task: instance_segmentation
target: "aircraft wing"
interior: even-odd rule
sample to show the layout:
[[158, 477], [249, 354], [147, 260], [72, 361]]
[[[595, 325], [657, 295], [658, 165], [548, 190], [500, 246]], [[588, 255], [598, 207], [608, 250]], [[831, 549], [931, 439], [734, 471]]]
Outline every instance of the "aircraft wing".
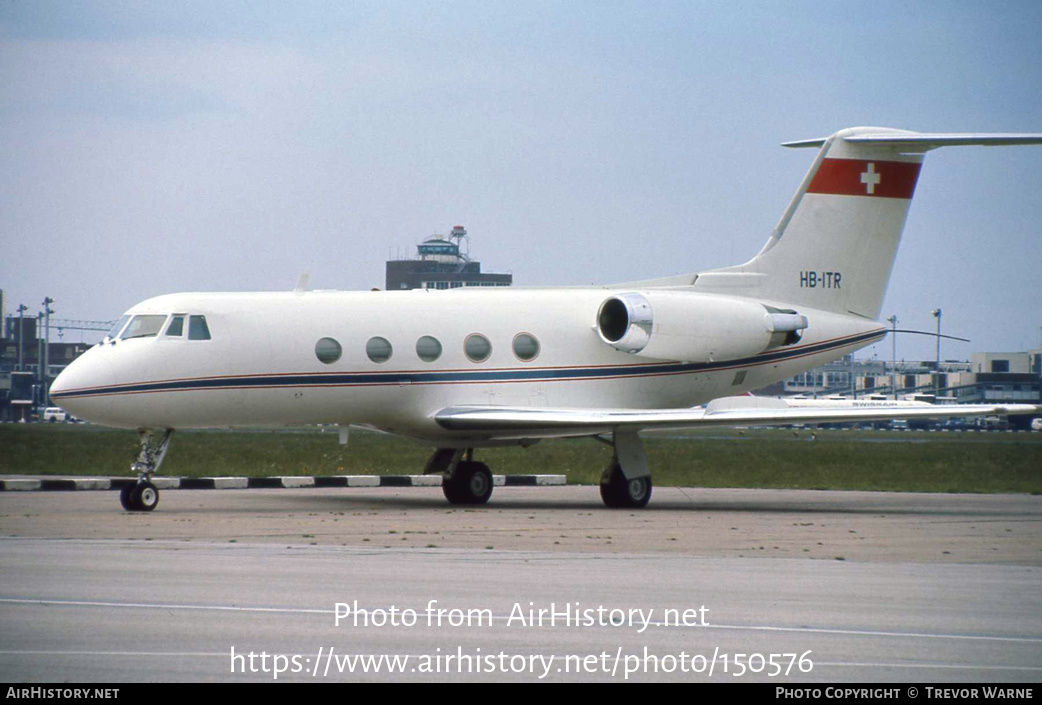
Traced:
[[434, 419], [443, 428], [489, 439], [517, 439], [583, 436], [609, 434], [619, 431], [672, 430], [717, 426], [784, 425], [802, 423], [838, 423], [900, 419], [1029, 414], [1042, 414], [1042, 407], [1029, 404], [897, 406], [884, 407], [842, 408], [790, 407], [780, 400], [749, 398], [755, 405], [735, 401], [741, 398], [725, 398], [711, 403], [705, 407], [649, 410], [643, 409], [602, 409], [470, 406], [449, 407], [436, 412]]

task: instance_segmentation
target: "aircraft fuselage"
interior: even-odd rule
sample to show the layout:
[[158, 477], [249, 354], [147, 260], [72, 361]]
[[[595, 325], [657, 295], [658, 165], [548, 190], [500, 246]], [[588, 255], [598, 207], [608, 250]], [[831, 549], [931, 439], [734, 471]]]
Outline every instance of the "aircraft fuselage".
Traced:
[[[875, 321], [800, 308], [810, 322], [801, 340], [794, 345], [738, 356], [707, 355], [689, 361], [652, 359], [614, 349], [597, 334], [597, 313], [603, 302], [621, 289], [565, 288], [379, 292], [194, 293], [161, 296], [137, 304], [127, 316], [155, 316], [155, 335], [107, 339], [69, 366], [52, 393], [74, 414], [104, 425], [139, 428], [184, 428], [331, 423], [364, 424], [442, 445], [475, 445], [437, 425], [432, 416], [446, 406], [479, 405], [544, 408], [672, 408], [698, 405], [720, 396], [740, 393], [786, 378], [880, 339], [886, 329]], [[696, 328], [725, 297], [684, 293], [692, 327]], [[191, 340], [184, 318], [204, 316], [210, 339]], [[770, 303], [730, 296], [752, 306]], [[727, 331], [705, 331], [706, 335], [727, 336]]]

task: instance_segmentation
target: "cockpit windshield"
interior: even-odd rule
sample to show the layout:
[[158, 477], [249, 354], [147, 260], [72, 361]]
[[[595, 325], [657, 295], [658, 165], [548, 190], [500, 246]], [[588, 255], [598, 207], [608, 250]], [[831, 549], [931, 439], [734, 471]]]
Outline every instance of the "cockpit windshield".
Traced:
[[130, 320], [130, 315], [123, 315], [111, 329], [105, 337], [109, 339], [115, 339], [126, 324]]
[[167, 315], [138, 315], [133, 317], [120, 337], [121, 341], [135, 338], [153, 337], [157, 336], [167, 318]]
[[107, 334], [105, 340], [115, 344], [116, 341], [143, 338], [155, 338], [161, 335], [164, 340], [183, 339], [187, 328], [187, 339], [193, 341], [207, 341], [212, 338], [205, 316], [176, 313], [171, 315], [157, 314], [124, 315]]

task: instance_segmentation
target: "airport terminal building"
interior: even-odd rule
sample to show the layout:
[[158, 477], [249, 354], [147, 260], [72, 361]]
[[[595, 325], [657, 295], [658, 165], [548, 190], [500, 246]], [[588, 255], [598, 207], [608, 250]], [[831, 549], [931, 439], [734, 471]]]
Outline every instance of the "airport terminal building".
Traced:
[[901, 361], [896, 363], [877, 360], [852, 360], [850, 356], [821, 367], [810, 370], [769, 389], [765, 393], [781, 395], [804, 395], [814, 397], [838, 395], [853, 397], [876, 395], [901, 398], [938, 395], [942, 401], [974, 404], [1007, 403], [1042, 404], [1042, 348], [1021, 352], [992, 352], [972, 353], [970, 361], [941, 361], [939, 368], [936, 361]]

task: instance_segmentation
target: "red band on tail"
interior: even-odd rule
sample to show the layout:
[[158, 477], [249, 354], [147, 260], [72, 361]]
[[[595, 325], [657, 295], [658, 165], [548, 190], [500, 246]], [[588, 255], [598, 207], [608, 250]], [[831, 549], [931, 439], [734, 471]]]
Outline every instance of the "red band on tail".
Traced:
[[920, 163], [886, 161], [835, 159], [826, 158], [822, 163], [807, 189], [808, 193], [906, 199], [912, 199], [921, 167]]

